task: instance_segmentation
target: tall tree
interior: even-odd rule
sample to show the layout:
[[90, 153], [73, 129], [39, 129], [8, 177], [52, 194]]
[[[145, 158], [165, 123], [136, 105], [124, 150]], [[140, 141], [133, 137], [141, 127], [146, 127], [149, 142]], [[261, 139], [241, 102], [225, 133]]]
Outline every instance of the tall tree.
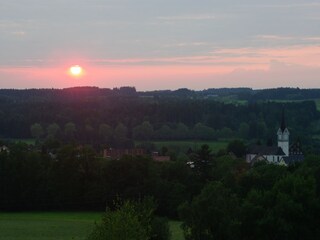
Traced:
[[150, 199], [145, 199], [141, 202], [126, 201], [123, 203], [116, 203], [115, 210], [113, 211], [108, 208], [104, 215], [101, 223], [97, 224], [92, 232], [87, 239], [90, 240], [130, 240], [168, 240], [170, 236], [169, 230], [167, 222], [159, 219], [154, 216], [155, 206], [154, 202]]
[[47, 128], [47, 137], [50, 138], [55, 138], [59, 132], [60, 130], [60, 126], [58, 124], [54, 123], [50, 124]]
[[139, 125], [133, 129], [133, 138], [139, 140], [151, 140], [154, 134], [154, 130], [152, 125], [148, 121], [144, 121], [141, 125]]
[[109, 143], [109, 145], [112, 140], [113, 133], [113, 129], [107, 124], [103, 124], [105, 123], [99, 125], [99, 135], [104, 143]]
[[33, 136], [38, 141], [40, 138], [44, 133], [43, 129], [41, 125], [42, 124], [37, 123], [33, 124], [30, 128], [32, 137]]
[[69, 122], [65, 124], [64, 129], [64, 133], [68, 140], [70, 140], [74, 139], [76, 131], [76, 126], [73, 122]]
[[218, 182], [210, 182], [201, 192], [201, 194], [194, 198], [193, 202], [183, 204], [179, 209], [181, 219], [183, 220], [183, 227], [186, 240], [210, 240], [223, 239], [227, 240], [232, 239], [239, 239], [240, 228], [239, 213], [239, 201], [236, 195], [234, 195], [231, 191], [224, 187], [222, 183]]

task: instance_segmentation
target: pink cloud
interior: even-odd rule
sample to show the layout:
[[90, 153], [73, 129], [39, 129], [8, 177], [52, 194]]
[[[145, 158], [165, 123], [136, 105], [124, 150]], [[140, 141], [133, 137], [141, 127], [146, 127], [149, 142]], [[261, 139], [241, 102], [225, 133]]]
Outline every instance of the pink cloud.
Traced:
[[[186, 87], [196, 89], [200, 89], [212, 87], [230, 87], [247, 86], [256, 88], [285, 86], [314, 87], [319, 87], [320, 65], [320, 46], [294, 46], [279, 48], [252, 48], [218, 49], [207, 55], [197, 56], [158, 58], [109, 59], [94, 59], [82, 60], [81, 64], [87, 73], [81, 78], [77, 79], [71, 77], [67, 74], [69, 63], [55, 66], [51, 60], [48, 67], [43, 63], [40, 68], [35, 66], [25, 67], [0, 67], [0, 88], [61, 88], [75, 86], [85, 86], [92, 85], [102, 87], [116, 87], [126, 85], [135, 86], [139, 89], [162, 89]], [[28, 59], [28, 64], [33, 64]]]

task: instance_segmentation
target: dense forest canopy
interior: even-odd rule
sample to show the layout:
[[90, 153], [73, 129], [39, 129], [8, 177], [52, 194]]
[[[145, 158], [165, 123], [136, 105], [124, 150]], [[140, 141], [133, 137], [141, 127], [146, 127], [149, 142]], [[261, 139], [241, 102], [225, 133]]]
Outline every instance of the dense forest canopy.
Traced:
[[163, 91], [137, 92], [134, 88], [124, 87], [117, 89], [101, 89], [94, 87], [80, 87], [60, 90], [56, 89], [0, 90], [0, 136], [5, 139], [38, 138], [46, 139], [50, 135], [49, 131], [56, 128], [55, 136], [64, 141], [75, 140], [81, 143], [95, 146], [102, 144], [121, 147], [126, 146], [133, 146], [135, 141], [156, 140], [213, 140], [233, 138], [238, 138], [250, 141], [275, 142], [275, 132], [279, 126], [282, 108], [285, 108], [287, 123], [294, 140], [300, 138], [307, 145], [314, 145], [320, 132], [319, 121], [319, 114], [316, 103], [318, 98], [320, 99], [320, 89], [300, 89], [284, 88], [264, 90], [254, 90], [247, 88], [225, 89], [211, 89], [200, 91], [181, 89], [174, 91]]

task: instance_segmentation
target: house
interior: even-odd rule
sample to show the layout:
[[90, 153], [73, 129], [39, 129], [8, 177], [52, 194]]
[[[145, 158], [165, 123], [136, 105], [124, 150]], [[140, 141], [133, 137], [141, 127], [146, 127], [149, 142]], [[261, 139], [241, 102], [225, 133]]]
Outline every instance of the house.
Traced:
[[170, 156], [164, 156], [159, 154], [159, 152], [152, 152], [151, 156], [152, 156], [153, 161], [160, 162], [167, 162], [171, 160]]
[[0, 146], [0, 152], [2, 153], [3, 152], [10, 153], [10, 151], [8, 147], [4, 145], [2, 146]]
[[302, 152], [301, 147], [300, 141], [296, 142], [289, 146], [289, 141], [290, 133], [286, 125], [285, 121], [284, 110], [282, 112], [282, 117], [281, 124], [277, 132], [278, 144], [277, 146], [264, 146], [256, 145], [250, 146], [246, 155], [246, 161], [252, 165], [259, 161], [266, 161], [270, 163], [287, 166], [304, 160], [304, 156]]
[[146, 151], [143, 149], [138, 148], [126, 149], [119, 149], [109, 148], [103, 150], [103, 157], [106, 158], [115, 159], [119, 159], [123, 157], [124, 156], [144, 156], [146, 155]]

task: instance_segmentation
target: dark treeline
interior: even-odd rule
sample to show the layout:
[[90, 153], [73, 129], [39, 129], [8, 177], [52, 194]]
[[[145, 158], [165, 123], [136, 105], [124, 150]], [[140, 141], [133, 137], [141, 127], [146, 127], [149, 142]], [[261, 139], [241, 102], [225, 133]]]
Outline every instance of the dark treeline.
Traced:
[[320, 156], [307, 156], [304, 162], [294, 166], [286, 167], [261, 162], [251, 167], [242, 159], [228, 154], [212, 154], [208, 146], [204, 145], [199, 149], [190, 153], [189, 157], [194, 163], [194, 168], [190, 168], [184, 161], [157, 163], [142, 157], [125, 157], [120, 160], [109, 160], [98, 158], [91, 147], [79, 147], [70, 145], [59, 148], [57, 156], [53, 158], [50, 154], [30, 149], [26, 144], [12, 144], [9, 152], [3, 151], [0, 155], [0, 211], [53, 210], [103, 210], [117, 199], [130, 200], [137, 200], [152, 196], [158, 206], [156, 214], [172, 218], [180, 217], [187, 239], [318, 239], [320, 235], [318, 226], [320, 217]]
[[113, 89], [93, 87], [73, 87], [75, 88], [57, 89], [28, 89], [24, 90], [10, 89], [0, 89], [0, 99], [3, 101], [8, 101], [12, 100], [17, 101], [40, 101], [57, 100], [57, 98], [63, 101], [74, 99], [82, 99], [87, 97], [91, 98], [102, 97], [131, 96], [136, 96], [160, 98], [197, 98], [220, 97], [232, 96], [238, 99], [251, 101], [266, 100], [295, 100], [318, 99], [320, 98], [320, 89], [281, 88], [256, 90], [249, 88], [219, 88], [217, 89], [213, 88], [197, 91], [184, 88], [176, 90], [162, 90], [139, 92], [133, 87], [122, 87]]
[[[319, 121], [319, 115], [314, 101], [292, 102], [283, 103], [273, 102], [249, 102], [245, 105], [229, 104], [217, 100], [217, 98], [192, 97], [192, 91], [188, 90], [167, 91], [162, 95], [157, 92], [139, 93], [133, 88], [126, 87], [120, 89], [78, 88], [59, 90], [44, 89], [40, 90], [0, 90], [0, 136], [7, 139], [14, 138], [36, 138], [44, 140], [53, 135], [61, 141], [65, 143], [72, 140], [82, 144], [90, 144], [96, 148], [102, 145], [121, 147], [133, 146], [135, 141], [164, 140], [214, 140], [230, 138], [239, 138], [251, 141], [262, 140], [260, 141], [274, 140], [275, 132], [279, 125], [282, 108], [284, 104], [286, 114], [287, 124], [294, 138], [300, 137], [306, 145], [315, 143], [311, 136], [320, 134]], [[294, 91], [307, 92], [311, 95], [319, 90], [276, 89], [255, 91], [262, 96], [266, 91], [271, 97], [275, 92]], [[240, 94], [252, 91], [248, 89], [221, 89], [216, 93], [227, 94]]]
[[177, 206], [184, 201], [191, 198], [192, 194], [198, 193], [200, 181], [185, 162], [179, 162], [157, 163], [146, 157], [125, 157], [119, 160], [109, 160], [98, 157], [92, 148], [87, 146], [82, 147], [69, 145], [63, 146], [57, 150], [56, 156], [31, 148], [27, 144], [18, 143], [10, 145], [10, 151], [1, 151], [0, 156], [0, 211], [54, 210], [96, 210], [101, 211], [105, 210], [106, 206], [118, 199], [140, 199], [147, 196], [152, 196], [157, 200], [159, 207], [159, 213], [164, 216], [177, 217]]

